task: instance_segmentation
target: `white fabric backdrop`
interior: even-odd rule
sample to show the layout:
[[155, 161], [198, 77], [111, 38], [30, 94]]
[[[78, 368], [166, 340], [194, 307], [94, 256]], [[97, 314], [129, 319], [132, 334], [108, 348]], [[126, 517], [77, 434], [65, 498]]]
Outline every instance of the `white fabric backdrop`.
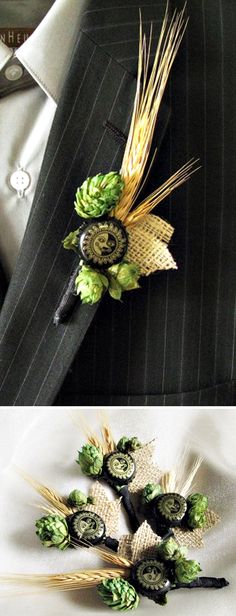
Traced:
[[[124, 435], [137, 435], [144, 443], [157, 436], [158, 442], [156, 455], [159, 466], [165, 470], [173, 466], [178, 454], [186, 443], [194, 450], [204, 456], [203, 471], [199, 477], [199, 488], [209, 495], [211, 505], [222, 516], [222, 523], [205, 535], [205, 548], [190, 553], [190, 557], [200, 559], [203, 574], [229, 578], [230, 587], [220, 590], [177, 591], [169, 594], [167, 607], [162, 608], [142, 597], [137, 613], [141, 616], [161, 612], [167, 616], [200, 616], [233, 616], [236, 612], [236, 532], [236, 447], [235, 443], [236, 425], [236, 411], [231, 408], [215, 409], [187, 408], [136, 408], [125, 408], [106, 409], [115, 439]], [[50, 573], [84, 568], [97, 567], [98, 562], [89, 550], [72, 550], [62, 553], [56, 550], [43, 548], [34, 533], [34, 520], [41, 515], [32, 505], [39, 500], [30, 487], [16, 474], [12, 466], [16, 465], [39, 480], [52, 486], [63, 494], [68, 494], [72, 488], [79, 487], [87, 491], [91, 481], [82, 476], [78, 465], [74, 462], [77, 451], [85, 440], [82, 428], [76, 427], [71, 416], [71, 412], [79, 421], [82, 414], [93, 429], [99, 426], [98, 409], [74, 410], [46, 408], [1, 409], [0, 420], [0, 468], [1, 488], [0, 511], [0, 573]], [[64, 593], [12, 595], [12, 589], [0, 589], [0, 613], [6, 616], [13, 616], [20, 611], [38, 616], [64, 616], [106, 614], [113, 613], [100, 602], [95, 591], [88, 591]], [[121, 517], [121, 533], [127, 530], [125, 517]]]

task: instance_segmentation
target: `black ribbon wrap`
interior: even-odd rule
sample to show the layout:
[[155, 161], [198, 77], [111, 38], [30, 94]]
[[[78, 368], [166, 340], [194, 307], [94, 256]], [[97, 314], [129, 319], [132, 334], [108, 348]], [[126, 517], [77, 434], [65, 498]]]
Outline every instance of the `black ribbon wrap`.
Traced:
[[78, 265], [73, 271], [66, 289], [56, 310], [54, 315], [53, 322], [56, 327], [66, 320], [67, 318], [72, 312], [78, 300], [78, 297], [75, 292], [75, 281], [80, 269], [80, 265]]

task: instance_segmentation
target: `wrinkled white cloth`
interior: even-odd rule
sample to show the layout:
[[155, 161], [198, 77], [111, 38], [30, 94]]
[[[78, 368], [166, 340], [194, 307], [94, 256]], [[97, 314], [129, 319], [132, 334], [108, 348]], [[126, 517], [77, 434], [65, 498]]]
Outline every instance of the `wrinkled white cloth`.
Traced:
[[[136, 435], [143, 443], [157, 437], [156, 461], [164, 471], [174, 466], [179, 454], [187, 444], [191, 451], [200, 454], [205, 458], [195, 488], [208, 494], [211, 507], [222, 516], [222, 522], [205, 535], [205, 548], [189, 552], [189, 556], [200, 560], [204, 575], [226, 577], [230, 582], [230, 587], [220, 590], [210, 590], [176, 591], [169, 594], [167, 607], [162, 608], [142, 597], [137, 613], [141, 616], [153, 614], [162, 609], [165, 616], [200, 616], [231, 616], [235, 615], [236, 597], [236, 454], [235, 449], [236, 415], [234, 408], [218, 409], [187, 408], [183, 409], [128, 408], [105, 409], [116, 440], [123, 435]], [[101, 564], [91, 551], [79, 549], [61, 553], [56, 550], [43, 548], [34, 533], [34, 520], [42, 514], [32, 505], [40, 500], [33, 490], [15, 472], [14, 465], [22, 469], [65, 495], [76, 486], [86, 491], [91, 483], [89, 479], [82, 476], [79, 467], [75, 462], [77, 451], [86, 440], [82, 427], [81, 416], [86, 417], [86, 423], [94, 429], [99, 426], [98, 409], [79, 410], [31, 408], [3, 409], [0, 418], [0, 474], [1, 478], [0, 521], [0, 573], [34, 573], [71, 571], [80, 568], [94, 568]], [[68, 616], [106, 614], [113, 613], [101, 603], [95, 590], [63, 593], [22, 594], [14, 597], [11, 589], [5, 588], [0, 590], [0, 613], [6, 616], [13, 616], [17, 613], [29, 613], [35, 616]], [[120, 530], [122, 534], [128, 530], [125, 517], [122, 513]]]

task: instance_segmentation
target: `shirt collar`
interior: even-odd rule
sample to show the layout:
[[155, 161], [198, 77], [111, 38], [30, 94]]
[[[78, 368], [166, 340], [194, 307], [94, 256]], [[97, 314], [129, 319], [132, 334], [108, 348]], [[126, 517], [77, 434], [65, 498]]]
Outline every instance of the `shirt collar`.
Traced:
[[[16, 50], [15, 55], [26, 69], [47, 95], [57, 103], [59, 98], [60, 93], [70, 62], [74, 45], [77, 37], [82, 11], [84, 4], [84, 0], [55, 0], [53, 5], [39, 25], [30, 37]], [[0, 71], [13, 55], [13, 51], [0, 41]]]

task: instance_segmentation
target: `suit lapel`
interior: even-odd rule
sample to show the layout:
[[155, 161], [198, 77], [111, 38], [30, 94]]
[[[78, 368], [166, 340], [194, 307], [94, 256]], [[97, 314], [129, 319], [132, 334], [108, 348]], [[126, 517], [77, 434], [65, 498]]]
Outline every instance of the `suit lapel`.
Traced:
[[79, 306], [70, 322], [55, 329], [52, 322], [52, 316], [65, 286], [73, 263], [73, 257], [61, 247], [62, 238], [78, 223], [73, 213], [74, 190], [89, 175], [101, 171], [106, 172], [120, 167], [123, 150], [103, 124], [108, 120], [123, 132], [127, 132], [135, 89], [135, 79], [101, 50], [81, 32], [53, 124], [27, 229], [16, 269], [10, 285], [1, 315], [0, 334], [1, 343], [0, 368], [1, 381], [0, 390], [1, 404], [50, 404], [92, 319], [97, 307]]
[[[0, 403], [11, 405], [47, 405], [52, 403], [60, 387], [98, 307], [78, 305], [70, 320], [56, 329], [53, 323], [53, 315], [66, 285], [75, 258], [62, 248], [61, 243], [67, 233], [79, 224], [73, 206], [75, 190], [88, 176], [102, 171], [119, 170], [125, 146], [119, 144], [107, 127], [107, 121], [119, 129], [122, 133], [127, 134], [132, 110], [136, 83], [133, 75], [92, 40], [86, 33], [81, 30], [70, 68], [62, 92], [49, 139], [28, 225], [16, 269], [5, 300], [0, 319]], [[159, 135], [163, 138], [168, 120], [168, 112], [165, 108], [159, 126]]]

